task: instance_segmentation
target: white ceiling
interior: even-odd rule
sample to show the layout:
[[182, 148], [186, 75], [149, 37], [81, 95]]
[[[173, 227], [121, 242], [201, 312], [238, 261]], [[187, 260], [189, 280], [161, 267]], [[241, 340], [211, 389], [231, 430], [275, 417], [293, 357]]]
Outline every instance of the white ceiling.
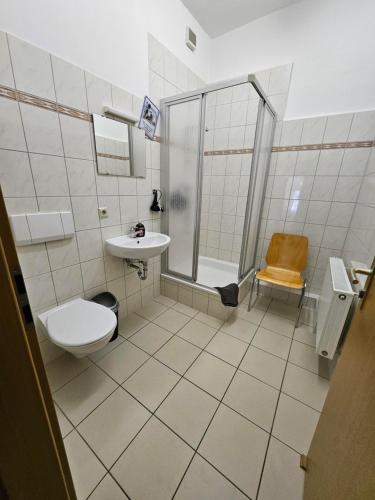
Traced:
[[272, 12], [298, 2], [299, 0], [181, 0], [207, 33], [212, 37], [216, 37], [268, 14]]

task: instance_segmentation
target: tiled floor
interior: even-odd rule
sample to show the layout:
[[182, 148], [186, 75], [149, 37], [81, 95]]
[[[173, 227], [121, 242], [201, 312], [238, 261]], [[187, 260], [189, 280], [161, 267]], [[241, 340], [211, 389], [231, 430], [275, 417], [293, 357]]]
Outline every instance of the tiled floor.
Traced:
[[314, 334], [306, 324], [294, 331], [295, 308], [281, 302], [260, 298], [248, 314], [245, 304], [238, 307], [226, 323], [160, 296], [149, 305], [123, 321], [118, 339], [90, 357], [79, 360], [67, 354], [49, 364], [47, 369], [74, 481], [79, 499], [104, 500], [132, 499], [137, 500], [200, 500], [219, 499], [302, 500], [303, 473], [299, 466], [299, 454], [307, 452], [328, 390], [328, 381], [318, 375], [318, 360], [314, 350]]

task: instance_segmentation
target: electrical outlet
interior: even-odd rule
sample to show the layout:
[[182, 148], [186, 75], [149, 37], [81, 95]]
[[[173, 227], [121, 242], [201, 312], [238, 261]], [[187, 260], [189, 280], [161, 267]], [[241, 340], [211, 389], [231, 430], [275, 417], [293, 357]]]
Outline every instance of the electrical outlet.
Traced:
[[108, 208], [106, 207], [99, 207], [98, 210], [99, 218], [107, 218], [109, 214], [108, 213]]

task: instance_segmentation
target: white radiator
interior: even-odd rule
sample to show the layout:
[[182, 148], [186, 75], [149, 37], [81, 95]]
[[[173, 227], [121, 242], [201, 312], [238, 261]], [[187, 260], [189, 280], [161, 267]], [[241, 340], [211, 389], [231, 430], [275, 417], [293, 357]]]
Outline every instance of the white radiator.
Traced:
[[349, 280], [343, 260], [335, 257], [330, 257], [329, 264], [325, 276], [321, 295], [318, 303], [317, 320], [316, 353], [330, 359], [334, 357], [351, 305], [356, 294], [353, 290]]

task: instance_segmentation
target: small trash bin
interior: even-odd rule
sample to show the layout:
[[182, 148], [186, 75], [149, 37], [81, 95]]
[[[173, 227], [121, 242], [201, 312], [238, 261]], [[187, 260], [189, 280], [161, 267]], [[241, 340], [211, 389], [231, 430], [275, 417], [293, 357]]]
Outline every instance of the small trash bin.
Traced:
[[112, 337], [111, 336], [110, 343], [118, 337], [118, 315], [119, 303], [117, 299], [112, 293], [108, 292], [103, 292], [99, 294], [98, 294], [91, 299], [93, 301], [110, 309], [115, 313], [117, 320], [117, 324]]

